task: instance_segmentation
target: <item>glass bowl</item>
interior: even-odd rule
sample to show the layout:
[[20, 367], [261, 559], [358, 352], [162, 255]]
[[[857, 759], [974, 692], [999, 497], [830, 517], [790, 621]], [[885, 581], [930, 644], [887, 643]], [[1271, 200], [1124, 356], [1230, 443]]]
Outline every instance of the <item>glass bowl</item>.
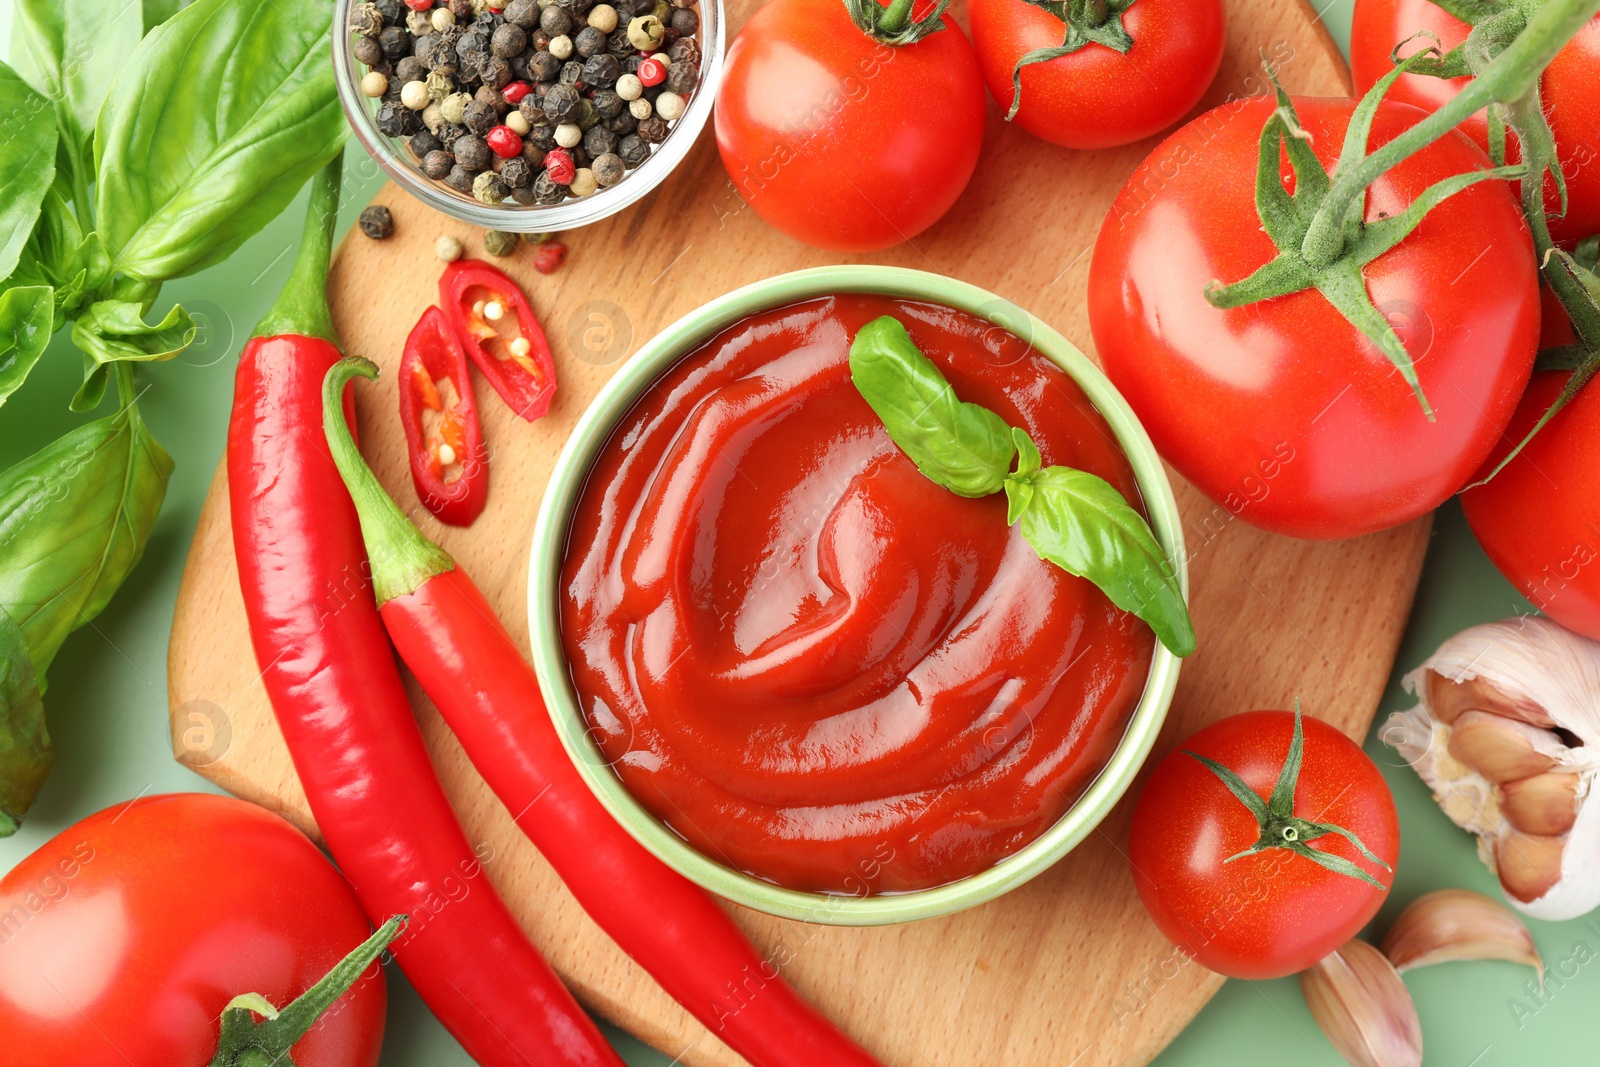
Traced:
[[860, 292], [925, 301], [966, 311], [1024, 338], [1077, 382], [1114, 434], [1135, 472], [1157, 539], [1174, 563], [1186, 598], [1189, 587], [1181, 519], [1164, 466], [1137, 417], [1103, 373], [1064, 337], [1024, 310], [980, 288], [947, 277], [903, 268], [858, 265], [821, 267], [775, 276], [716, 298], [659, 333], [624, 363], [583, 413], [555, 464], [532, 536], [528, 600], [533, 659], [544, 699], [565, 748], [590, 789], [616, 820], [650, 852], [700, 886], [737, 904], [781, 917], [831, 925], [861, 926], [897, 923], [944, 915], [990, 901], [1049, 869], [1093, 831], [1131, 785], [1159, 733], [1175, 689], [1181, 661], [1157, 642], [1143, 693], [1113, 754], [1060, 819], [1028, 844], [986, 870], [935, 888], [870, 896], [833, 895], [789, 889], [751, 876], [698, 851], [634, 798], [594, 740], [572, 684], [561, 636], [559, 583], [571, 519], [595, 459], [636, 402], [676, 362], [729, 325], [749, 315], [819, 296]]
[[710, 118], [723, 69], [725, 15], [722, 0], [697, 0], [701, 24], [697, 34], [702, 50], [700, 85], [690, 97], [685, 112], [671, 127], [671, 132], [644, 163], [632, 169], [620, 183], [582, 198], [570, 198], [554, 205], [486, 204], [426, 177], [402, 140], [379, 133], [375, 118], [380, 101], [365, 96], [358, 87], [364, 69], [351, 52], [354, 35], [349, 30], [350, 12], [359, 0], [335, 0], [332, 47], [337, 89], [341, 104], [357, 141], [392, 180], [414, 197], [448, 215], [478, 227], [521, 233], [553, 232], [572, 229], [600, 221], [633, 204], [654, 189], [687, 156]]

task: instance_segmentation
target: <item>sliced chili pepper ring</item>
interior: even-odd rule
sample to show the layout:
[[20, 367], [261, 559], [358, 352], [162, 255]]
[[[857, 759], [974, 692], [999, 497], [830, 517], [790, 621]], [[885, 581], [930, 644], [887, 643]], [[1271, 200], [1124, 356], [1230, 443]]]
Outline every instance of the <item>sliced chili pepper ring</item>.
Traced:
[[[556, 387], [553, 359], [546, 337], [523, 292], [512, 279], [491, 265], [477, 260], [459, 260], [446, 266], [439, 283], [442, 306], [454, 334], [483, 375], [516, 414], [531, 422], [547, 413]], [[509, 318], [517, 327], [508, 340], [494, 323]]]
[[[440, 308], [430, 305], [413, 328], [405, 344], [398, 376], [399, 413], [406, 440], [413, 485], [422, 504], [444, 523], [463, 527], [472, 523], [485, 508], [488, 488], [488, 455], [475, 402], [465, 350]], [[443, 413], [437, 430], [429, 433], [425, 411]], [[448, 403], [441, 395], [437, 382], [449, 381], [455, 393]], [[445, 470], [459, 463], [460, 475], [447, 481]]]

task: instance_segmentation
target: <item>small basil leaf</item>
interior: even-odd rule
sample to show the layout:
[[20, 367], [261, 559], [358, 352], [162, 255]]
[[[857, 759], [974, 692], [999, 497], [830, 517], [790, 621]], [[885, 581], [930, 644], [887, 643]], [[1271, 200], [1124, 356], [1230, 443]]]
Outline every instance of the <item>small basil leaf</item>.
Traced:
[[46, 347], [53, 332], [54, 316], [54, 292], [49, 286], [12, 287], [0, 295], [0, 405], [21, 386]]
[[[1066, 467], [1047, 467], [1024, 479], [1032, 491], [1020, 515], [1020, 530], [1040, 557], [1096, 584], [1115, 605], [1143, 619], [1172, 653], [1183, 657], [1195, 651], [1195, 634], [1175, 573], [1143, 517], [1110, 484], [1095, 475]], [[1015, 509], [1014, 491], [1008, 482], [1007, 491]]]
[[159, 323], [149, 324], [143, 320], [141, 304], [128, 301], [104, 300], [92, 304], [73, 325], [72, 336], [74, 344], [98, 365], [126, 361], [159, 361], [172, 358], [190, 345], [198, 334], [198, 327], [192, 316], [180, 306], [175, 305]]
[[[24, 251], [23, 262], [28, 273], [37, 278], [36, 284], [48, 284], [55, 288], [56, 324], [63, 324], [77, 314], [110, 277], [110, 259], [102, 238], [96, 233], [83, 234], [74, 212], [60, 191], [58, 183], [47, 192], [39, 222]], [[19, 265], [18, 275], [24, 274], [24, 267]]]
[[9, 836], [17, 830], [48, 774], [53, 762], [52, 746], [46, 727], [42, 698], [25, 641], [16, 624], [5, 611], [0, 610], [0, 837]]
[[153, 30], [125, 62], [101, 115], [96, 138], [97, 218], [112, 254], [114, 270], [148, 281], [168, 280], [219, 262], [285, 208], [305, 182], [340, 150], [347, 131], [327, 54], [332, 6], [329, 0], [303, 0], [293, 4], [261, 3], [257, 0], [198, 0]]
[[102, 104], [116, 74], [140, 42], [144, 28], [138, 0], [16, 0], [11, 55], [19, 73], [55, 104], [55, 120], [63, 136], [71, 140], [70, 159], [85, 154]]
[[983, 497], [1001, 490], [1016, 450], [1008, 427], [998, 415], [979, 405], [961, 402], [938, 368], [918, 350], [900, 321], [885, 315], [863, 326], [850, 349], [850, 374], [858, 391], [881, 419], [894, 443], [934, 482], [965, 497]]
[[48, 667], [67, 635], [99, 614], [139, 560], [160, 509], [173, 466], [171, 459], [151, 435], [131, 404], [114, 415], [80, 426], [0, 474], [0, 588], [0, 607], [21, 629], [41, 690]]
[[42, 210], [43, 200], [54, 178], [57, 135], [49, 101], [35, 91], [11, 68], [0, 62], [0, 278], [9, 278], [16, 269]]

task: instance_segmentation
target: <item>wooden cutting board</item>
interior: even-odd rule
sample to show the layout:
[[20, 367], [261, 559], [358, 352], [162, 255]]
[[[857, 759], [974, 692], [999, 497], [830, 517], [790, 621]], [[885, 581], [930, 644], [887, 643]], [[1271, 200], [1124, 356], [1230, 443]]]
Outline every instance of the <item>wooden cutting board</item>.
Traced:
[[[1122, 855], [1129, 805], [1125, 802], [1085, 844], [1050, 872], [995, 903], [956, 916], [893, 928], [837, 929], [787, 922], [736, 909], [736, 919], [797, 987], [889, 1065], [1142, 1064], [1168, 1044], [1222, 981], [1176, 953], [1145, 917]], [[667, 323], [720, 293], [766, 276], [841, 258], [801, 246], [766, 227], [729, 186], [708, 131], [681, 169], [644, 202], [603, 224], [567, 235], [571, 259], [555, 276], [535, 274], [526, 250], [506, 268], [523, 283], [555, 349], [560, 385], [552, 412], [534, 426], [520, 422], [480, 380], [477, 393], [493, 455], [489, 510], [468, 531], [442, 527], [415, 506], [425, 528], [473, 574], [526, 648], [526, 564], [534, 516], [553, 460], [584, 406], [625, 357]], [[1361, 736], [1375, 711], [1409, 609], [1428, 533], [1426, 523], [1339, 545], [1298, 542], [1254, 531], [1174, 477], [1187, 527], [1199, 652], [1188, 661], [1156, 758], [1201, 725], [1236, 711], [1302, 701], [1309, 711]], [[1089, 155], [1055, 148], [1003, 123], [991, 103], [984, 155], [969, 189], [944, 221], [909, 245], [862, 259], [936, 271], [984, 286], [1034, 312], [1092, 352], [1083, 295], [1093, 239], [1111, 199], [1154, 142]], [[175, 756], [230, 791], [278, 810], [310, 833], [315, 828], [256, 673], [237, 582], [223, 472], [219, 469], [200, 519], [180, 592], [170, 646], [169, 681]], [[493, 848], [487, 871], [532, 935], [587, 1006], [695, 1067], [740, 1061], [666, 996], [588, 920], [477, 776], [431, 706], [412, 685], [418, 715], [444, 783], [472, 839]], [[481, 234], [436, 214], [389, 186], [377, 199], [395, 212], [395, 233], [382, 244], [352, 235], [337, 255], [331, 286], [335, 317], [348, 351], [373, 358], [392, 372], [409, 328], [435, 294], [434, 239], [449, 232], [481, 257]], [[1206, 105], [1263, 91], [1259, 54], [1273, 58], [1291, 91], [1335, 96], [1348, 91], [1348, 72], [1308, 5], [1292, 0], [1233, 0], [1228, 58]], [[417, 505], [405, 463], [392, 373], [358, 390], [363, 442], [382, 481], [406, 507]], [[732, 0], [732, 29], [756, 7], [754, 0]]]

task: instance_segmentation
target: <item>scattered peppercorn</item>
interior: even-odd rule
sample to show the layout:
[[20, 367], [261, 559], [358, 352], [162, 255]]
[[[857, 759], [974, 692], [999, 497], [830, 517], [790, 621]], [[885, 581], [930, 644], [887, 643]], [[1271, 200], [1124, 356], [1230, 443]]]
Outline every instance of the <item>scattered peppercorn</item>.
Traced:
[[396, 25], [387, 25], [379, 33], [378, 40], [385, 57], [391, 61], [395, 61], [409, 54], [411, 38], [403, 27]]
[[604, 124], [607, 129], [621, 137], [627, 136], [635, 131], [637, 127], [637, 120], [625, 109], [617, 115], [606, 120]]
[[614, 133], [602, 125], [596, 125], [584, 133], [582, 144], [586, 152], [593, 158], [610, 153], [614, 153], [620, 138]]
[[642, 97], [629, 102], [629, 112], [634, 119], [641, 121], [650, 117], [653, 113], [653, 105], [649, 99]]
[[586, 59], [605, 53], [607, 46], [607, 36], [597, 28], [586, 26], [574, 36], [574, 48], [579, 56]]
[[531, 125], [521, 111], [512, 111], [505, 117], [505, 125], [515, 132], [520, 137], [525, 137], [530, 131]]
[[405, 17], [407, 10], [402, 0], [373, 0], [375, 6], [381, 14], [387, 23], [396, 23], [402, 21]]
[[485, 251], [489, 254], [498, 257], [504, 257], [512, 255], [516, 252], [520, 239], [517, 234], [496, 230], [490, 230], [485, 233], [483, 241]]
[[563, 242], [553, 240], [541, 242], [536, 251], [534, 258], [534, 267], [539, 273], [547, 275], [552, 273], [559, 269], [564, 262], [567, 255], [567, 249]]
[[436, 239], [435, 250], [436, 257], [446, 262], [452, 262], [459, 259], [462, 255], [464, 250], [460, 241], [453, 236], [445, 235]]
[[570, 85], [558, 84], [549, 89], [543, 96], [543, 111], [551, 123], [563, 123], [571, 121], [578, 114], [580, 97], [578, 91]]
[[393, 218], [390, 209], [381, 205], [370, 205], [361, 212], [358, 218], [358, 227], [364, 235], [373, 240], [384, 240], [393, 233]]
[[384, 19], [374, 3], [362, 3], [352, 10], [349, 26], [352, 32], [368, 38], [376, 38], [384, 27]]

